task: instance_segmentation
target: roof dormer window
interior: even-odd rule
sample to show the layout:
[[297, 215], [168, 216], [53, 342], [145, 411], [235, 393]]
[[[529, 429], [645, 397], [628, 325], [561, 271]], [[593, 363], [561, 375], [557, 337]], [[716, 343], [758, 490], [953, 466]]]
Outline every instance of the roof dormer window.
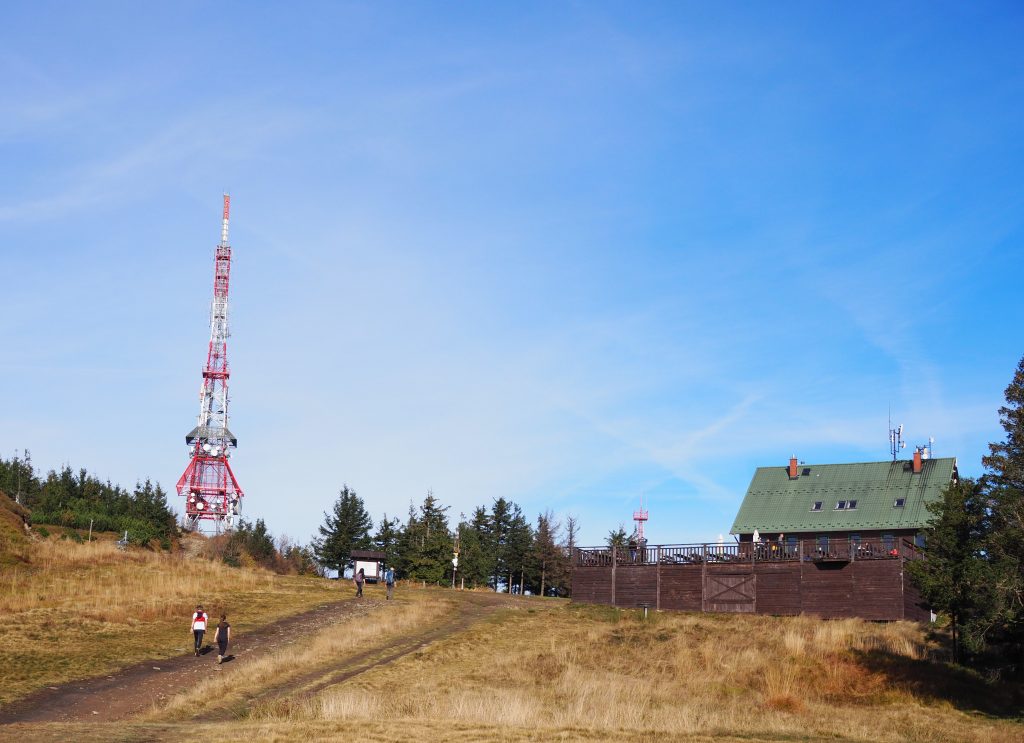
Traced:
[[895, 508], [903, 508], [905, 505], [905, 498], [895, 498], [893, 506]]
[[821, 511], [822, 507], [822, 501], [816, 501], [814, 502], [813, 502], [810, 510], [813, 511]]
[[847, 507], [847, 501], [845, 500], [841, 500], [836, 503], [835, 510], [845, 510]]

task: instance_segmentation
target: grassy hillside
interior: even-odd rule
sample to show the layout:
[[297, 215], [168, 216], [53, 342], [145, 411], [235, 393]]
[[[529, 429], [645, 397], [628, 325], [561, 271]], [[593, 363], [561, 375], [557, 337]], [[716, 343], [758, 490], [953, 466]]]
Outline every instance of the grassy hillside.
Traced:
[[[5, 730], [20, 740], [178, 740], [183, 738], [284, 741], [342, 740], [417, 741], [679, 740], [1004, 741], [1024, 741], [1021, 688], [991, 684], [945, 663], [943, 653], [916, 624], [749, 616], [635, 612], [570, 604], [566, 601], [400, 586], [396, 602], [372, 601], [357, 618], [343, 618], [259, 658], [186, 685], [137, 718], [114, 723], [20, 723]], [[256, 625], [338, 596], [338, 584], [232, 568], [205, 560], [140, 551], [123, 553], [104, 543], [87, 545], [50, 541], [32, 545], [30, 562], [0, 578], [0, 612], [26, 618], [0, 627], [1, 694], [8, 699], [65, 678], [103, 673], [141, 658], [183, 652], [191, 608], [198, 599], [215, 612], [224, 606], [240, 634]]]
[[189, 644], [188, 631], [192, 610], [200, 601], [212, 614], [227, 610], [241, 632], [337, 597], [337, 588], [318, 578], [280, 576], [263, 570], [232, 568], [215, 561], [141, 549], [118, 550], [111, 538], [84, 544], [50, 538], [22, 544], [19, 560], [0, 571], [0, 615], [17, 616], [17, 621], [0, 622], [0, 668], [5, 669], [0, 689], [0, 704], [49, 685], [73, 679], [100, 675], [145, 659], [179, 655]]
[[315, 731], [333, 723], [382, 726], [401, 739], [414, 739], [451, 720], [485, 738], [504, 730], [533, 731], [539, 739], [569, 734], [604, 739], [656, 740], [681, 736], [805, 739], [936, 741], [1018, 741], [1024, 739], [1024, 725], [989, 719], [986, 715], [1020, 715], [1020, 690], [987, 687], [980, 679], [965, 676], [931, 659], [934, 650], [914, 623], [872, 624], [858, 620], [826, 621], [809, 618], [659, 614], [644, 621], [639, 613], [538, 601], [503, 613], [449, 641], [294, 706], [259, 711], [263, 722], [279, 720]]

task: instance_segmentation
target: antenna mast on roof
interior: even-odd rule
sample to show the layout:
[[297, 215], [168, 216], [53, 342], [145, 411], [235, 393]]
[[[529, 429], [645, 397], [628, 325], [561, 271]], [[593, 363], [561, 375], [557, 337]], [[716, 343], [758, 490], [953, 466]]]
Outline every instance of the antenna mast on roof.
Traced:
[[926, 460], [932, 458], [932, 449], [934, 442], [934, 437], [929, 437], [927, 444], [918, 446], [917, 445], [916, 450], [921, 453], [921, 458]]
[[893, 461], [897, 461], [898, 451], [906, 447], [906, 443], [902, 438], [903, 425], [901, 423], [897, 428], [893, 428], [891, 422], [891, 411], [890, 409], [889, 420], [889, 432], [890, 450], [892, 455]]

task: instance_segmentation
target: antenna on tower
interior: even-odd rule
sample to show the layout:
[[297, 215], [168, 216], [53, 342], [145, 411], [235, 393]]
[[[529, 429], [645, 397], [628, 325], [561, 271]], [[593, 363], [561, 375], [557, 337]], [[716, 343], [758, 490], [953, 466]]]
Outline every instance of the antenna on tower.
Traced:
[[889, 418], [889, 432], [890, 450], [892, 455], [893, 461], [896, 461], [899, 451], [907, 446], [902, 437], [903, 425], [901, 424], [896, 428], [892, 428], [891, 415], [891, 409], [890, 407]]
[[230, 200], [229, 194], [225, 193], [223, 196], [223, 214], [221, 238], [220, 246], [228, 246], [229, 244], [228, 236], [229, 232], [229, 222]]

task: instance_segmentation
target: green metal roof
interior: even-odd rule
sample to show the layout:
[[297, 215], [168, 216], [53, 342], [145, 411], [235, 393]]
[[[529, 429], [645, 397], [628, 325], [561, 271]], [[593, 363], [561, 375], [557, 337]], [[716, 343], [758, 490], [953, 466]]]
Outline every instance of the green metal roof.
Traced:
[[[923, 527], [931, 517], [924, 504], [937, 500], [956, 473], [956, 458], [923, 459], [921, 474], [913, 474], [911, 461], [890, 461], [842, 464], [798, 465], [796, 478], [790, 480], [787, 466], [757, 468], [731, 530], [732, 534], [751, 533], [756, 529], [767, 539], [780, 532], [836, 531], [888, 529], [915, 529]], [[857, 500], [857, 507], [851, 510], [836, 510], [836, 503], [842, 500]], [[821, 511], [812, 511], [814, 501], [822, 501]], [[903, 508], [893, 507], [897, 498], [905, 499]]]

